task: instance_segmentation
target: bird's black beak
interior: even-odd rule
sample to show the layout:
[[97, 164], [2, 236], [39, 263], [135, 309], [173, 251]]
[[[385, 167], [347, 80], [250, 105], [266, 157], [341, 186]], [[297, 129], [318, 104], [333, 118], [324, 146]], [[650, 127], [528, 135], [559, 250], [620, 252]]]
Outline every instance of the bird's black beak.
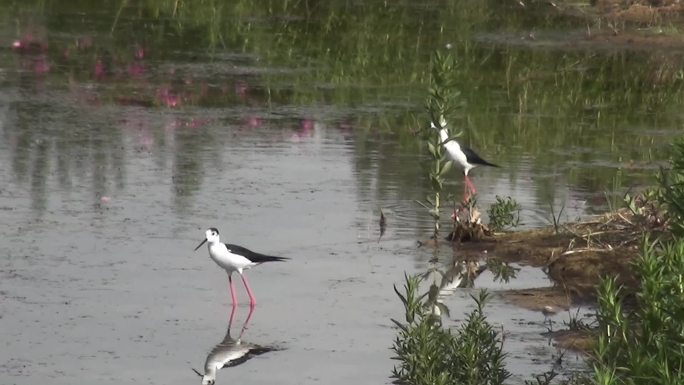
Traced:
[[200, 248], [203, 244], [207, 242], [207, 241], [206, 237], [194, 250], [195, 251]]
[[191, 368], [198, 376], [203, 377], [203, 376], [200, 372], [193, 368]]

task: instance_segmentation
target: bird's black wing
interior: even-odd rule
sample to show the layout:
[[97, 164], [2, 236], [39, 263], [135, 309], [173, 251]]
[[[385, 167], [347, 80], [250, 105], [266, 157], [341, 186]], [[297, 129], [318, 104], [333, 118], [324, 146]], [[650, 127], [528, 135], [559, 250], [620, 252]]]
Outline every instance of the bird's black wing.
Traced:
[[289, 258], [273, 256], [266, 255], [254, 252], [248, 249], [241, 246], [230, 244], [224, 244], [230, 252], [241, 255], [255, 263], [260, 263], [278, 261], [283, 261], [289, 259]]
[[468, 163], [470, 163], [476, 165], [485, 165], [495, 167], [499, 167], [499, 166], [491, 163], [483, 159], [476, 153], [471, 149], [467, 147], [463, 146], [462, 146], [461, 150], [465, 153]]
[[223, 366], [218, 369], [237, 366], [243, 363], [256, 356], [264, 354], [269, 352], [279, 350], [275, 348], [269, 347], [254, 346], [254, 347], [245, 352], [245, 354], [239, 357], [233, 359], [229, 361], [223, 363]]

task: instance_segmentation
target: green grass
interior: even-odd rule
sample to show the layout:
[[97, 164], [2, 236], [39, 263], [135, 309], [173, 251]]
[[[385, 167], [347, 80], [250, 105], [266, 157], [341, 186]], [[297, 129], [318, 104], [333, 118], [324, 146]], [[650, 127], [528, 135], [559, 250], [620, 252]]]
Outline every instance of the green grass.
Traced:
[[489, 226], [491, 230], [496, 231], [504, 230], [508, 228], [519, 226], [521, 207], [516, 200], [510, 197], [503, 198], [497, 195], [496, 200], [487, 210], [489, 218]]
[[645, 240], [641, 256], [635, 263], [634, 267], [640, 278], [641, 286], [635, 295], [635, 302], [626, 306], [622, 288], [616, 286], [615, 276], [603, 279], [598, 292], [598, 307], [599, 335], [594, 355], [594, 380], [596, 384], [611, 385], [684, 384], [684, 296], [684, 240], [678, 239], [673, 241], [665, 242]]
[[476, 304], [476, 309], [469, 314], [460, 326], [452, 330], [442, 324], [441, 319], [434, 312], [436, 298], [425, 294], [419, 295], [420, 278], [406, 276], [403, 294], [395, 286], [395, 291], [403, 303], [405, 311], [405, 322], [393, 321], [398, 326], [398, 334], [393, 345], [394, 357], [400, 363], [393, 369], [393, 376], [401, 383], [409, 384], [462, 385], [501, 385], [510, 375], [504, 364], [505, 355], [502, 351], [503, 339], [501, 332], [488, 322], [483, 310], [490, 296], [482, 290], [477, 297], [472, 297]]

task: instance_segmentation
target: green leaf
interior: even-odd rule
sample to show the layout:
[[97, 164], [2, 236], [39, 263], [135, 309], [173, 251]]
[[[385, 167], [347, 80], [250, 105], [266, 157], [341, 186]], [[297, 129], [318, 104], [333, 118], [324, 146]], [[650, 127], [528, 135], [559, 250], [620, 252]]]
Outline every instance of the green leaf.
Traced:
[[431, 174], [430, 180], [434, 191], [441, 191], [443, 182], [442, 183], [441, 179]]
[[405, 297], [399, 292], [396, 286], [397, 285], [393, 285], [395, 293], [397, 294], [404, 305], [405, 306], [407, 305], [407, 301]]
[[445, 175], [446, 173], [450, 171], [453, 165], [453, 161], [449, 160], [443, 164], [442, 168], [439, 174], [440, 177]]
[[430, 154], [431, 154], [433, 158], [438, 158], [437, 150], [436, 149], [434, 145], [430, 142], [428, 142], [428, 150]]
[[398, 321], [394, 319], [391, 319], [392, 322], [403, 331], [407, 333], [408, 333], [408, 329], [407, 326], [404, 325]]

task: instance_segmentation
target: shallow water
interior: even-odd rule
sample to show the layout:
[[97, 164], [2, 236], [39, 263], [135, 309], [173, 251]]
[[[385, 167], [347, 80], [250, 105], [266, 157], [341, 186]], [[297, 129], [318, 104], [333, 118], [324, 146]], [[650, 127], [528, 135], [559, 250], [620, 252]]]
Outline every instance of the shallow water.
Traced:
[[[377, 64], [338, 62], [354, 75], [344, 79], [335, 61], [317, 56], [316, 47], [292, 41], [292, 55], [275, 52], [246, 42], [272, 42], [273, 36], [297, 37], [298, 30], [287, 24], [279, 35], [273, 31], [282, 19], [257, 15], [244, 40], [228, 41], [210, 54], [196, 46], [207, 41], [202, 34], [171, 32], [168, 20], [144, 21], [157, 28], [141, 32], [137, 39], [127, 35], [141, 25], [126, 11], [110, 37], [111, 17], [106, 11], [61, 9], [7, 12], [0, 23], [0, 43], [9, 48], [18, 39], [50, 42], [49, 49], [34, 45], [30, 53], [8, 48], [0, 53], [0, 384], [95, 382], [180, 384], [199, 380], [190, 367], [201, 368], [210, 349], [224, 338], [230, 309], [226, 275], [208, 257], [206, 249], [192, 251], [210, 225], [220, 228], [222, 240], [253, 248], [255, 251], [292, 258], [289, 262], [266, 264], [246, 273], [259, 303], [243, 337], [244, 341], [281, 348], [218, 374], [218, 383], [388, 383], [395, 332], [389, 319], [403, 316], [392, 286], [402, 284], [403, 274], [424, 273], [430, 264], [431, 251], [417, 247], [417, 240], [426, 239], [431, 226], [428, 214], [415, 202], [428, 194], [425, 153], [407, 131], [415, 128], [406, 111], [420, 114], [426, 85]], [[471, 106], [467, 121], [479, 129], [470, 132], [469, 141], [489, 159], [504, 166], [497, 169], [475, 169], [473, 179], [479, 191], [478, 204], [486, 208], [498, 195], [514, 197], [522, 205], [521, 221], [527, 228], [551, 223], [550, 204], [563, 212], [561, 220], [572, 220], [606, 207], [606, 199], [643, 184], [667, 157], [664, 150], [677, 130], [678, 110], [630, 115], [629, 121], [565, 114], [540, 102], [538, 111], [516, 112], [503, 101], [501, 90], [471, 91], [488, 96]], [[495, 297], [488, 311], [493, 322], [503, 325], [514, 383], [551, 368], [555, 351], [541, 334], [545, 331], [543, 315], [513, 307]], [[476, 287], [496, 289], [534, 287], [550, 284], [539, 270], [523, 268], [519, 278], [506, 286], [494, 283], [486, 273], [477, 280]], [[472, 307], [471, 290], [458, 290], [446, 300], [455, 323]], [[446, 189], [457, 194], [463, 189], [455, 171], [449, 178]], [[380, 238], [377, 219], [381, 207], [387, 216], [387, 232]], [[415, 59], [420, 67], [433, 47], [419, 46]], [[423, 10], [400, 5], [427, 18], [437, 5], [426, 5]], [[474, 82], [493, 70], [487, 66], [472, 71]], [[238, 280], [238, 299], [244, 304], [247, 297]], [[239, 308], [234, 332], [248, 310]], [[426, 24], [427, 30], [437, 34], [440, 25]], [[316, 42], [325, 47], [336, 47], [322, 38]], [[581, 360], [570, 362], [570, 370], [581, 367]], [[289, 43], [273, 42], [273, 51]], [[452, 257], [442, 249], [442, 260]]]

